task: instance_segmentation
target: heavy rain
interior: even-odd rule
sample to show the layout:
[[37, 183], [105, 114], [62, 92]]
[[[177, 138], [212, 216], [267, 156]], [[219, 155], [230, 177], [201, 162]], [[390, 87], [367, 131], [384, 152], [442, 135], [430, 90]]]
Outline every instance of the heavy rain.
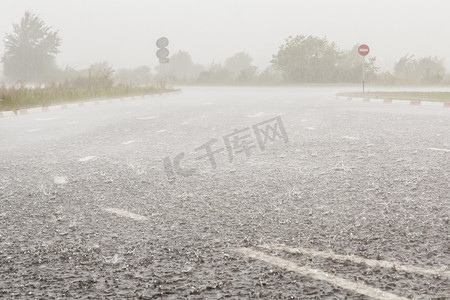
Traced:
[[113, 1], [0, 0], [0, 299], [450, 299], [450, 76], [449, 3], [445, 1], [361, 1], [225, 0]]

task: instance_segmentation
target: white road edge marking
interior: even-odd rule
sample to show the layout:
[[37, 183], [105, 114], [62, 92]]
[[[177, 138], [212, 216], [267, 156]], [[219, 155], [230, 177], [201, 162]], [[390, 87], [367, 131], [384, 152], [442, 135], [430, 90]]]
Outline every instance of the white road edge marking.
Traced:
[[135, 142], [135, 140], [129, 140], [131, 141], [122, 142], [122, 145], [127, 145]]
[[263, 245], [262, 248], [273, 250], [280, 250], [296, 254], [300, 253], [311, 256], [318, 256], [324, 258], [349, 261], [356, 263], [362, 263], [367, 265], [371, 267], [380, 267], [390, 269], [394, 269], [398, 271], [403, 271], [411, 273], [416, 273], [428, 275], [437, 275], [445, 277], [450, 278], [450, 271], [426, 268], [415, 266], [403, 264], [401, 262], [393, 261], [384, 261], [380, 260], [368, 259], [358, 256], [350, 255], [344, 255], [336, 254], [330, 251], [329, 252], [319, 251], [303, 248], [292, 248], [285, 245]]
[[95, 156], [87, 156], [83, 158], [81, 158], [80, 157], [79, 162], [83, 162], [91, 160], [97, 157]]
[[148, 220], [148, 218], [144, 216], [133, 213], [119, 208], [104, 208], [105, 211], [111, 213], [116, 214], [123, 217], [127, 217], [135, 220], [142, 221]]
[[359, 282], [354, 282], [325, 272], [320, 270], [302, 266], [284, 259], [247, 248], [238, 248], [236, 251], [250, 258], [260, 260], [278, 267], [283, 268], [289, 271], [295, 272], [303, 276], [306, 276], [315, 279], [327, 282], [333, 285], [377, 299], [384, 300], [407, 300], [408, 298], [401, 297], [364, 284]]
[[435, 148], [427, 148], [430, 150], [439, 151], [450, 152], [450, 149]]

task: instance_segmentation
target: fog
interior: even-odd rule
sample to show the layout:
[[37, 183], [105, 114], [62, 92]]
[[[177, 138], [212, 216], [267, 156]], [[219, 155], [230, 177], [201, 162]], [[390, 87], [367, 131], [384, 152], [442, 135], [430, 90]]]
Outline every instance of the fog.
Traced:
[[[95, 62], [108, 61], [114, 68], [125, 68], [146, 65], [153, 67], [159, 63], [155, 55], [155, 40], [161, 36], [167, 36], [170, 41], [169, 50], [173, 53], [183, 50], [191, 54], [193, 61], [200, 64], [223, 63], [227, 57], [241, 51], [249, 53], [254, 60], [253, 64], [261, 69], [268, 66], [273, 55], [289, 35], [313, 35], [326, 38], [336, 43], [341, 49], [350, 50], [355, 44], [366, 43], [371, 47], [371, 54], [377, 58], [377, 66], [390, 71], [395, 62], [405, 54], [413, 54], [417, 57], [436, 56], [445, 59], [445, 67], [450, 68], [450, 42], [448, 37], [450, 2], [441, 0], [427, 1], [362, 1], [358, 0], [338, 1], [269, 1], [210, 1], [206, 0], [188, 1], [100, 0], [96, 1], [76, 0], [59, 1], [51, 0], [0, 0], [0, 32], [2, 36], [12, 30], [12, 23], [18, 23], [27, 9], [38, 15], [50, 26], [59, 31], [62, 42], [57, 60], [58, 65], [84, 69]], [[3, 43], [0, 43], [0, 56], [4, 54]]]
[[449, 299], [450, 291], [450, 209], [450, 80], [449, 1], [276, 0], [93, 0], [0, 0], [0, 207], [0, 299]]

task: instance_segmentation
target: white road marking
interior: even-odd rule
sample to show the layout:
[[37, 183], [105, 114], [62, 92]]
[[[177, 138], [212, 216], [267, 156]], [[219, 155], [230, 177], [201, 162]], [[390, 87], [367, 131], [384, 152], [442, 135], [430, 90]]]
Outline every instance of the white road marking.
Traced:
[[148, 120], [158, 118], [158, 116], [145, 116], [147, 117], [142, 117], [136, 118], [139, 120]]
[[97, 157], [95, 156], [87, 156], [83, 158], [78, 159], [80, 160], [78, 161], [83, 162], [91, 160]]
[[157, 131], [157, 133], [162, 133], [167, 131], [168, 130], [163, 130], [165, 129]]
[[122, 145], [127, 145], [135, 142], [135, 140], [132, 140], [128, 141], [122, 142]]
[[43, 129], [37, 128], [35, 129], [31, 129], [26, 131], [30, 133], [40, 131]]
[[350, 136], [344, 136], [341, 138], [354, 140], [359, 140], [359, 138]]
[[315, 128], [313, 127], [306, 127], [307, 130], [315, 130]]
[[292, 248], [285, 245], [265, 245], [261, 247], [271, 250], [280, 250], [285, 251], [291, 253], [300, 253], [306, 255], [332, 259], [350, 261], [356, 263], [360, 263], [365, 264], [371, 267], [379, 267], [389, 269], [394, 269], [399, 271], [403, 271], [411, 273], [416, 273], [430, 275], [437, 275], [450, 278], [450, 271], [436, 269], [426, 268], [415, 266], [403, 264], [401, 262], [393, 261], [384, 261], [380, 260], [368, 259], [362, 257], [351, 255], [344, 255], [336, 254], [330, 251], [329, 252], [319, 251], [303, 248]]
[[34, 120], [36, 121], [48, 121], [60, 119], [57, 117], [53, 117], [51, 118], [38, 118]]
[[440, 151], [446, 152], [450, 152], [450, 149], [435, 148], [428, 148], [429, 150]]
[[281, 268], [300, 274], [300, 275], [327, 282], [333, 285], [365, 295], [376, 299], [385, 300], [405, 300], [408, 298], [401, 297], [364, 284], [359, 282], [354, 282], [325, 272], [320, 270], [302, 266], [284, 259], [247, 248], [238, 248], [236, 251], [250, 258], [257, 259]]
[[120, 216], [130, 218], [135, 220], [142, 221], [148, 220], [148, 218], [144, 216], [133, 213], [119, 208], [105, 208], [104, 210], [107, 212], [116, 214]]
[[247, 117], [253, 118], [257, 117], [261, 117], [264, 116], [264, 112], [259, 112], [254, 115], [248, 115]]
[[70, 125], [74, 125], [80, 123], [76, 121], [73, 121], [68, 123]]
[[189, 122], [185, 121], [187, 122], [182, 122], [181, 125], [186, 125], [191, 123]]
[[67, 178], [63, 176], [56, 176], [54, 179], [54, 183], [58, 185], [62, 185], [67, 184]]

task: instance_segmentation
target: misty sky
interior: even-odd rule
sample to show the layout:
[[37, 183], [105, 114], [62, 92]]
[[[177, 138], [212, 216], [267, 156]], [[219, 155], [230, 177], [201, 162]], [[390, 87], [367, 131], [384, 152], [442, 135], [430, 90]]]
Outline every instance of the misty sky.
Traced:
[[[371, 54], [377, 57], [378, 66], [388, 69], [393, 67], [394, 62], [407, 53], [414, 54], [419, 57], [432, 55], [444, 58], [446, 67], [450, 69], [450, 1], [438, 0], [419, 1], [415, 0], [366, 1], [362, 0], [317, 0], [313, 1], [263, 0], [99, 0], [93, 1], [83, 0], [0, 0], [0, 33], [3, 39], [5, 33], [11, 31], [13, 22], [19, 22], [25, 11], [29, 10], [40, 15], [47, 25], [59, 30], [62, 43], [57, 61], [62, 68], [67, 65], [77, 68], [85, 68], [95, 62], [108, 61], [116, 68], [146, 65], [153, 67], [157, 65], [155, 39], [166, 35], [170, 41], [169, 50], [173, 53], [181, 49], [189, 52], [195, 62], [207, 65], [212, 62], [221, 63], [235, 52], [246, 51], [254, 58], [254, 64], [260, 67], [269, 66], [272, 55], [289, 35], [310, 35], [325, 36], [343, 49], [350, 49], [354, 44], [365, 43], [371, 47]], [[0, 42], [0, 55], [3, 55], [3, 42]]]

